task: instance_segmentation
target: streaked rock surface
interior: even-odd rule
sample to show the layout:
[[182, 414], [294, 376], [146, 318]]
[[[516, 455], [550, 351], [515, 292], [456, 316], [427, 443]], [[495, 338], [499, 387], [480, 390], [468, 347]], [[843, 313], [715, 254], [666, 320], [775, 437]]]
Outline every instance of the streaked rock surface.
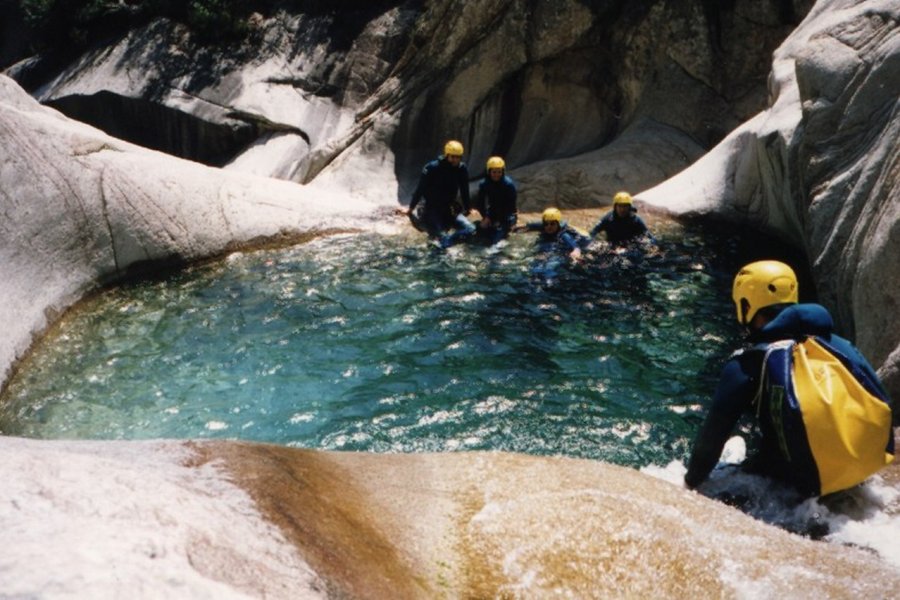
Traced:
[[27, 597], [108, 594], [142, 598], [171, 594], [187, 597], [351, 598], [578, 597], [759, 597], [828, 598], [887, 597], [900, 586], [900, 570], [863, 550], [807, 540], [762, 523], [724, 505], [632, 470], [584, 460], [491, 453], [388, 455], [325, 452], [237, 442], [45, 442], [0, 437], [1, 464], [0, 519], [10, 549], [0, 557], [0, 583], [5, 591]]

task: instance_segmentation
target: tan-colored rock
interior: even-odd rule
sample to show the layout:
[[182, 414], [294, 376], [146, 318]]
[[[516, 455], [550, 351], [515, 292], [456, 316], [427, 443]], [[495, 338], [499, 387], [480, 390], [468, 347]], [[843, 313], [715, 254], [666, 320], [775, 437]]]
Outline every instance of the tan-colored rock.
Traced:
[[900, 586], [900, 571], [865, 550], [811, 541], [755, 520], [730, 507], [633, 470], [585, 460], [492, 453], [386, 455], [326, 452], [238, 442], [55, 442], [0, 438], [4, 460], [0, 465], [0, 521], [10, 548], [0, 558], [0, 587], [16, 596], [69, 595], [151, 597], [384, 598], [613, 598], [756, 597], [825, 598], [890, 597]]

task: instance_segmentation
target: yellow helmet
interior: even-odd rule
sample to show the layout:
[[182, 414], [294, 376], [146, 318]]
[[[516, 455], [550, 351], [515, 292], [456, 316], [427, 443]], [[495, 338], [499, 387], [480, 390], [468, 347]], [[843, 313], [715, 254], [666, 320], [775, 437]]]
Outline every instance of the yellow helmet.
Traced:
[[487, 160], [486, 167], [488, 170], [495, 169], [505, 169], [505, 162], [502, 157], [496, 156], [492, 156]]
[[542, 223], [555, 222], [560, 223], [562, 220], [562, 215], [560, 210], [556, 208], [552, 207], [544, 210], [542, 214]]
[[444, 156], [459, 156], [461, 157], [464, 153], [464, 148], [461, 142], [455, 140], [451, 140], [445, 143], [444, 150]]
[[619, 191], [614, 195], [613, 200], [613, 205], [623, 204], [628, 205], [633, 205], [633, 201], [632, 197], [628, 192], [624, 191]]
[[796, 276], [791, 267], [784, 263], [772, 260], [765, 260], [751, 263], [741, 268], [734, 280], [733, 287], [733, 298], [736, 308], [738, 321], [744, 325], [748, 325], [760, 309], [773, 305], [787, 303], [796, 303], [798, 299], [798, 284]]

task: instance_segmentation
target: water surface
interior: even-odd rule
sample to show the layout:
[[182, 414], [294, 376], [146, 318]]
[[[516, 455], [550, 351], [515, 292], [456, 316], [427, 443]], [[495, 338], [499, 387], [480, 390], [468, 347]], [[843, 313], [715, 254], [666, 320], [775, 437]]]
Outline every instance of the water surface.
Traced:
[[734, 244], [728, 236], [688, 230], [673, 241], [662, 240], [659, 253], [640, 260], [605, 254], [537, 276], [532, 236], [516, 235], [500, 250], [470, 244], [442, 252], [411, 236], [347, 235], [323, 238], [292, 249], [233, 255], [223, 262], [195, 267], [164, 279], [121, 286], [100, 295], [72, 314], [37, 349], [10, 384], [0, 406], [0, 429], [5, 434], [42, 438], [119, 439], [159, 438], [236, 438], [315, 448], [385, 452], [502, 450], [596, 458], [627, 465], [663, 464], [686, 455], [722, 361], [738, 340], [728, 292], [734, 268]]

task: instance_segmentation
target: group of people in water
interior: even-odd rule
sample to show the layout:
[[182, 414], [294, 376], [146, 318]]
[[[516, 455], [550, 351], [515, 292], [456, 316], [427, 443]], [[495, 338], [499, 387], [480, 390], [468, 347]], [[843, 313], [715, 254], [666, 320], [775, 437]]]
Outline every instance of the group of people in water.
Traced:
[[[534, 231], [539, 233], [538, 244], [544, 249], [554, 248], [576, 259], [589, 242], [603, 231], [612, 246], [618, 247], [642, 241], [655, 242], [643, 220], [639, 217], [632, 196], [623, 190], [613, 197], [613, 209], [607, 214], [586, 234], [564, 221], [560, 209], [553, 207], [545, 208], [541, 221], [518, 225], [517, 189], [515, 183], [506, 173], [505, 160], [499, 156], [491, 156], [486, 162], [486, 175], [479, 184], [474, 206], [470, 197], [468, 168], [462, 160], [464, 148], [461, 142], [451, 139], [445, 144], [443, 154], [425, 165], [409, 205], [408, 214], [417, 226], [426, 231], [443, 249], [478, 235], [484, 236], [490, 244], [495, 244], [506, 238], [513, 231]], [[482, 215], [477, 225], [468, 218], [474, 207]]]
[[[798, 280], [791, 266], [774, 259], [748, 263], [734, 278], [732, 293], [739, 323], [747, 329], [746, 345], [726, 361], [709, 411], [693, 445], [685, 478], [685, 486], [692, 489], [704, 483], [717, 463], [726, 442], [746, 413], [756, 418], [753, 445], [742, 469], [781, 481], [808, 497], [850, 488], [893, 460], [892, 403], [871, 365], [851, 342], [835, 334], [831, 314], [820, 304], [798, 302]], [[623, 191], [614, 195], [612, 209], [586, 234], [566, 224], [558, 207], [545, 208], [541, 221], [518, 226], [517, 191], [499, 155], [487, 159], [485, 179], [479, 184], [476, 206], [482, 217], [477, 226], [468, 219], [473, 207], [470, 199], [468, 170], [462, 160], [464, 148], [458, 140], [447, 141], [442, 156], [425, 164], [407, 214], [444, 248], [482, 233], [492, 245], [515, 231], [538, 231], [540, 245], [574, 257], [602, 231], [613, 248], [653, 239], [645, 223], [637, 216], [631, 195]], [[827, 394], [795, 381], [794, 361], [808, 363], [807, 351], [825, 353], [815, 358], [820, 377], [828, 379]], [[769, 359], [785, 347], [791, 349], [779, 365]], [[858, 425], [863, 416], [868, 422], [865, 428]]]

